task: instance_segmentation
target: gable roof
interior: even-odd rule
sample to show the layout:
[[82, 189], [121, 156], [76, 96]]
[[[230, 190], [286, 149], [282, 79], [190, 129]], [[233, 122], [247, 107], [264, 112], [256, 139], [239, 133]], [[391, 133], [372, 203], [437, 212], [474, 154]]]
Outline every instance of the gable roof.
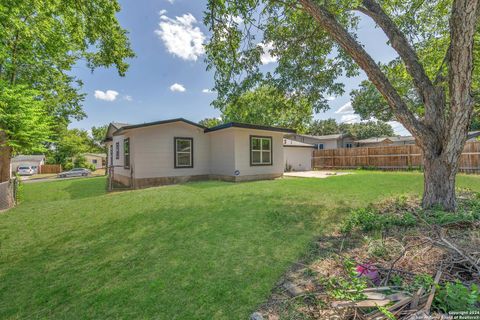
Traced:
[[134, 125], [126, 125], [120, 128], [112, 134], [117, 135], [123, 132], [123, 131], [140, 128], [158, 125], [167, 124], [177, 122], [181, 122], [194, 126], [198, 127], [205, 130], [207, 128], [197, 123], [187, 120], [183, 118], [173, 118], [175, 119], [171, 119], [158, 121], [146, 123]]
[[289, 139], [284, 139], [283, 147], [306, 147], [313, 148], [316, 147], [312, 144], [305, 143]]
[[235, 122], [231, 122], [223, 124], [210, 128], [206, 128], [205, 131], [206, 133], [234, 127], [239, 128], [253, 129], [258, 130], [273, 131], [289, 133], [295, 133], [296, 131], [292, 129], [283, 128], [279, 127], [267, 126], [250, 124]]
[[41, 161], [45, 160], [45, 155], [18, 155], [14, 157], [13, 156], [12, 161]]
[[468, 134], [467, 139], [472, 139], [478, 137], [480, 137], [480, 131], [470, 131]]
[[294, 134], [292, 135], [287, 135], [287, 138], [298, 140], [299, 139], [305, 138], [313, 140], [316, 142], [321, 142], [327, 140], [338, 140], [350, 136], [346, 134], [336, 134], [317, 136], [313, 135], [299, 134]]

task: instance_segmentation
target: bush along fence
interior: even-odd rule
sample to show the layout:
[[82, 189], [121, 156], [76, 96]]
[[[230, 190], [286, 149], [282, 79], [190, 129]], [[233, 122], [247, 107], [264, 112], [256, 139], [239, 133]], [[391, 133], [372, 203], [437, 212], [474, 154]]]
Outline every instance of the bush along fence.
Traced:
[[18, 180], [15, 178], [5, 182], [0, 183], [0, 212], [11, 208], [16, 205], [17, 199], [18, 184]]
[[[331, 169], [336, 168], [340, 169], [363, 168], [371, 168], [389, 170], [397, 170], [420, 169], [423, 167], [423, 159], [421, 149], [415, 145], [403, 145], [401, 146], [370, 147], [317, 150], [313, 151], [312, 164], [312, 168], [317, 169]], [[480, 173], [480, 142], [468, 142], [465, 146], [460, 161], [460, 171], [468, 173]]]

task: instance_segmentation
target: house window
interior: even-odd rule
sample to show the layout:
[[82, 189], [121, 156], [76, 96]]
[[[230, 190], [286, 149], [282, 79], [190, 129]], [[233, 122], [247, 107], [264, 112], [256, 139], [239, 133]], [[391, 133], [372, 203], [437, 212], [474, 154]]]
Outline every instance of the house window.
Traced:
[[119, 142], [116, 142], [115, 152], [116, 154], [115, 158], [118, 160], [120, 157], [120, 153]]
[[110, 145], [110, 165], [113, 166], [113, 145]]
[[124, 140], [124, 167], [125, 169], [129, 169], [130, 167], [130, 145], [129, 138], [125, 139]]
[[193, 138], [174, 137], [174, 142], [174, 168], [193, 168]]
[[352, 143], [346, 143], [346, 148], [352, 148], [353, 147]]
[[319, 150], [323, 150], [324, 148], [324, 144], [317, 144], [317, 149]]
[[272, 165], [272, 137], [256, 136], [250, 136], [250, 166], [268, 165]]
[[97, 159], [92, 159], [92, 163], [94, 164], [97, 164]]

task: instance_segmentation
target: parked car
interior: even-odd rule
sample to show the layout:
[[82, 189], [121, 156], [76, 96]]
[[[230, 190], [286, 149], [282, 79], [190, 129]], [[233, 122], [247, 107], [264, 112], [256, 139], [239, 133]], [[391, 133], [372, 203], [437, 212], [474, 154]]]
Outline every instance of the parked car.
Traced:
[[17, 169], [17, 170], [18, 175], [25, 176], [32, 175], [36, 172], [35, 171], [31, 166], [19, 166]]
[[91, 173], [91, 171], [87, 169], [83, 168], [74, 168], [69, 171], [66, 171], [59, 174], [58, 175], [59, 178], [73, 177], [86, 176], [90, 175]]

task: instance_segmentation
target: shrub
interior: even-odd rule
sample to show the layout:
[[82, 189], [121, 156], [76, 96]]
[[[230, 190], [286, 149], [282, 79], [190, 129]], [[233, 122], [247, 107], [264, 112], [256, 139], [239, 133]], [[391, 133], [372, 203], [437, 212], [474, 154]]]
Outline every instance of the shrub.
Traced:
[[395, 226], [400, 227], [411, 227], [417, 224], [417, 219], [411, 212], [407, 212], [402, 215], [388, 213], [384, 214], [379, 213], [375, 208], [364, 208], [360, 209], [352, 210], [351, 214], [342, 225], [341, 230], [344, 233], [348, 233], [357, 228], [364, 232], [381, 231]]
[[470, 289], [457, 280], [456, 282], [452, 283], [447, 283], [443, 286], [437, 286], [437, 292], [435, 296], [434, 305], [435, 308], [445, 313], [453, 311], [468, 311], [477, 310], [477, 305], [480, 301], [480, 296], [477, 285], [473, 284]]

